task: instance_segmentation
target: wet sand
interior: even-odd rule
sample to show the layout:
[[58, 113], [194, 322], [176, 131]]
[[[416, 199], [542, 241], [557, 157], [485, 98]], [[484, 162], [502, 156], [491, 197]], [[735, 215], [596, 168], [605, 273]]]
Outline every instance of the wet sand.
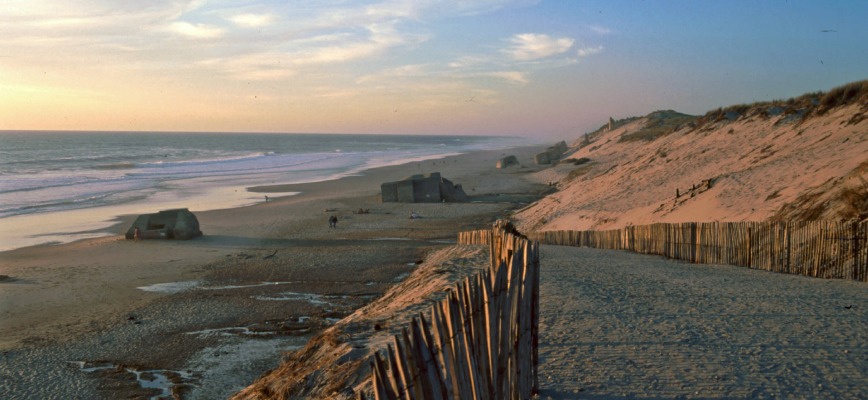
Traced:
[[[251, 207], [196, 213], [206, 236], [190, 241], [126, 241], [120, 236], [132, 218], [121, 219], [116, 236], [54, 246], [39, 246], [0, 253], [0, 293], [0, 390], [6, 398], [114, 398], [158, 396], [169, 388], [189, 398], [222, 398], [250, 384], [258, 375], [277, 366], [284, 351], [302, 347], [312, 335], [373, 300], [410, 274], [429, 253], [454, 243], [456, 231], [480, 228], [537, 198], [547, 188], [524, 178], [538, 169], [531, 161], [536, 148], [513, 150], [524, 166], [498, 170], [493, 167], [505, 151], [480, 152], [431, 161], [388, 167], [332, 182], [251, 188], [271, 200]], [[473, 203], [400, 204], [380, 202], [379, 184], [434, 170], [465, 188]], [[328, 229], [328, 216], [338, 216], [337, 229]], [[423, 217], [409, 220], [410, 211]]]

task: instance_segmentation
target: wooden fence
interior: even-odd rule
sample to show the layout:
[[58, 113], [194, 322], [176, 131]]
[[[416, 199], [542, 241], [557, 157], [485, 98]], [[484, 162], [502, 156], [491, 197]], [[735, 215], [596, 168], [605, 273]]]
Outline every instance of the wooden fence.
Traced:
[[411, 322], [385, 351], [375, 353], [371, 361], [375, 399], [528, 399], [538, 391], [537, 354], [539, 310], [539, 246], [511, 232], [506, 224], [496, 224], [493, 230], [467, 232], [459, 235], [459, 244], [490, 244], [490, 268], [475, 276], [458, 283], [445, 299], [434, 305], [428, 317], [421, 314]]
[[492, 236], [493, 230], [476, 230], [472, 231], [458, 232], [458, 237], [457, 244], [474, 245], [490, 245]]
[[776, 272], [823, 278], [844, 279], [868, 282], [868, 222], [821, 222], [779, 223], [775, 222], [691, 223], [662, 223], [605, 231], [558, 231], [540, 232], [530, 235], [534, 239], [546, 244], [578, 246], [628, 250], [644, 254], [654, 254], [695, 263], [726, 264]]

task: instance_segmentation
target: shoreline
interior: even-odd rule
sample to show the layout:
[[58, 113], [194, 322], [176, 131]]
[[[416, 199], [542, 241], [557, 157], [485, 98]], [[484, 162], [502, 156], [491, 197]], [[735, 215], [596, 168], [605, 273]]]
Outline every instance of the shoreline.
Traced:
[[[430, 251], [448, 246], [457, 231], [481, 227], [545, 191], [545, 185], [530, 182], [524, 177], [543, 168], [532, 163], [532, 155], [539, 147], [473, 152], [437, 160], [377, 168], [337, 180], [266, 188], [301, 192], [245, 207], [196, 213], [205, 236], [189, 241], [128, 241], [118, 236], [82, 240], [70, 244], [33, 246], [0, 253], [0, 274], [11, 277], [1, 282], [0, 353], [6, 367], [22, 372], [0, 389], [21, 398], [50, 396], [59, 385], [76, 388], [83, 397], [93, 397], [108, 380], [124, 387], [111, 395], [127, 395], [145, 390], [132, 382], [133, 373], [84, 372], [82, 368], [70, 368], [69, 362], [83, 362], [89, 368], [101, 363], [130, 366], [143, 370], [169, 371], [202, 368], [205, 372], [229, 367], [224, 361], [200, 358], [209, 347], [240, 349], [259, 340], [273, 340], [293, 346], [375, 298], [408, 275]], [[380, 203], [380, 183], [436, 171], [463, 188], [477, 203]], [[241, 363], [251, 367], [245, 386], [265, 370], [276, 367], [281, 351], [258, 351], [258, 358]], [[171, 294], [139, 289], [150, 285], [197, 281], [204, 287]], [[517, 153], [523, 166], [500, 170], [494, 167], [503, 152]], [[188, 390], [201, 393], [197, 384], [228, 381], [226, 375], [206, 377], [191, 378]], [[327, 228], [325, 208], [339, 217], [337, 229]], [[228, 393], [240, 389], [235, 381], [222, 389]], [[413, 221], [406, 216], [415, 211], [423, 217]], [[116, 219], [115, 228], [125, 229], [123, 218]], [[369, 214], [356, 214], [359, 207], [371, 210]]]
[[[409, 170], [405, 176], [396, 175], [393, 170], [434, 160], [453, 159], [479, 153], [481, 154], [497, 152], [529, 151], [538, 149], [542, 146], [520, 146], [522, 147], [492, 150], [481, 150], [449, 155], [401, 164], [378, 166], [358, 172], [332, 179], [310, 182], [248, 186], [243, 189], [251, 193], [272, 194], [283, 193], [283, 196], [269, 196], [269, 203], [315, 191], [330, 190], [344, 180], [374, 176], [385, 173], [391, 176], [400, 176], [392, 180], [399, 180], [417, 174]], [[5, 254], [36, 248], [66, 246], [82, 242], [99, 241], [108, 237], [122, 236], [126, 229], [141, 213], [127, 213], [112, 216], [106, 220], [107, 226], [100, 228], [71, 233], [83, 233], [104, 234], [104, 236], [77, 239], [66, 242], [48, 242], [7, 249], [0, 251], [0, 262]], [[249, 204], [232, 207], [195, 211], [195, 214], [227, 212], [259, 206], [266, 202], [260, 201]], [[437, 171], [431, 170], [427, 172], [417, 172], [423, 174]], [[142, 213], [155, 212], [159, 210], [150, 210]], [[524, 160], [532, 166], [532, 160]], [[426, 164], [425, 168], [430, 168]]]
[[[43, 213], [13, 215], [0, 219], [0, 253], [27, 247], [43, 245], [59, 245], [114, 235], [117, 228], [115, 221], [120, 220], [124, 223], [130, 223], [137, 215], [175, 208], [187, 208], [197, 213], [255, 206], [264, 201], [264, 195], [274, 193], [277, 198], [298, 194], [286, 188], [328, 181], [338, 181], [350, 177], [367, 174], [373, 171], [444, 159], [477, 152], [504, 151], [509, 148], [538, 147], [527, 143], [511, 143], [515, 146], [501, 150], [495, 141], [488, 143], [493, 148], [485, 150], [463, 149], [459, 151], [446, 151], [436, 154], [411, 156], [406, 154], [396, 155], [397, 159], [373, 158], [342, 171], [301, 171], [301, 175], [287, 172], [283, 178], [290, 183], [281, 183], [281, 176], [254, 179], [233, 177], [212, 187], [216, 182], [206, 183], [197, 178], [189, 178], [166, 182], [176, 187], [163, 194], [159, 190], [147, 200], [136, 200], [99, 206], [60, 210]], [[177, 185], [185, 185], [189, 190], [179, 192]], [[296, 184], [293, 180], [302, 181]]]

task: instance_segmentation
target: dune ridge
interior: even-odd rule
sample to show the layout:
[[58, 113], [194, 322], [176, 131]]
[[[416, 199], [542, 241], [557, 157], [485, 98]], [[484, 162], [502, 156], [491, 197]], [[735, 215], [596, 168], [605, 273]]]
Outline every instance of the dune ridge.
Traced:
[[868, 81], [859, 81], [833, 89], [826, 93], [810, 93], [790, 100], [731, 106], [711, 111], [702, 116], [691, 116], [670, 110], [614, 121], [573, 141], [567, 156], [558, 165], [533, 175], [540, 182], [557, 182], [558, 191], [516, 214], [517, 224], [525, 231], [617, 229], [625, 226], [665, 222], [747, 221], [780, 220], [863, 220], [868, 217], [868, 101]]

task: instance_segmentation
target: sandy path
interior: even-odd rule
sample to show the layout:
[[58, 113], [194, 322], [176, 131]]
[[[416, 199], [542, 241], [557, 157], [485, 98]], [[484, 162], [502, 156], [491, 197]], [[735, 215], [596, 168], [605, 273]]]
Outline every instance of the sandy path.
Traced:
[[857, 282], [813, 279], [718, 265], [699, 265], [617, 251], [551, 246], [542, 246], [540, 369], [541, 398], [562, 399], [595, 398], [812, 398], [847, 399], [868, 398], [868, 286]]

